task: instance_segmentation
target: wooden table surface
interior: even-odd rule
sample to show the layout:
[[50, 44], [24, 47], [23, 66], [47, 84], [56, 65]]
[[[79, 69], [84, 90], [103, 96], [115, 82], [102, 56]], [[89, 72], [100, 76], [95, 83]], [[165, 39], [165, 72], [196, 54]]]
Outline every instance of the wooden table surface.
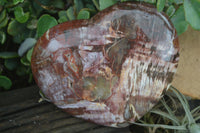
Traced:
[[51, 133], [131, 133], [130, 129], [129, 127], [125, 128], [116, 128], [106, 127], [94, 124], [71, 116], [56, 107], [52, 104], [47, 102], [38, 102], [40, 98], [39, 94], [39, 90], [36, 86], [26, 88], [14, 90], [8, 92], [0, 93], [0, 133], [46, 133], [44, 132]]

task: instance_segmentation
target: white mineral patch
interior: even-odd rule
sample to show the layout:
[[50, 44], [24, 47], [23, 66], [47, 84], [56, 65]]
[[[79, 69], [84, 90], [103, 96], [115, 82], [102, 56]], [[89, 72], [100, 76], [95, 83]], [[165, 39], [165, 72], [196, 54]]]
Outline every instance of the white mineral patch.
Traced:
[[52, 39], [49, 43], [47, 48], [50, 52], [54, 52], [63, 47], [64, 46], [57, 41], [58, 40]]

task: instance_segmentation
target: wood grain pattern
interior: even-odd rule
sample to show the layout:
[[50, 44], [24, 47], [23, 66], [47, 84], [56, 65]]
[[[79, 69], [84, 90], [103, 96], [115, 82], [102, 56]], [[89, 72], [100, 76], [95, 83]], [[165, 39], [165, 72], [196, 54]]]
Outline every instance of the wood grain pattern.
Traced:
[[174, 28], [164, 13], [159, 13], [154, 6], [148, 4], [132, 2], [127, 2], [114, 5], [100, 12], [88, 20], [79, 20], [69, 21], [58, 25], [48, 30], [38, 41], [34, 48], [32, 56], [31, 65], [34, 78], [37, 84], [46, 96], [58, 107], [64, 109], [68, 113], [76, 117], [91, 121], [101, 125], [116, 127], [125, 127], [139, 119], [153, 107], [158, 102], [162, 95], [163, 91], [171, 82], [177, 67], [179, 56], [179, 48], [177, 36]]
[[196, 31], [189, 27], [188, 30], [179, 37], [180, 49], [180, 58], [178, 67], [177, 72], [172, 83], [172, 85], [178, 89], [184, 94], [196, 99], [200, 99], [200, 31]]
[[78, 132], [86, 133], [109, 133], [113, 132], [118, 133], [130, 133], [129, 127], [125, 128], [121, 128], [119, 129], [101, 126], [79, 119], [73, 117], [65, 113], [60, 109], [59, 109], [52, 104], [47, 102], [38, 103], [39, 97], [40, 99], [38, 87], [34, 86], [32, 87], [15, 90], [9, 92], [5, 92], [0, 94], [0, 133], [56, 133], [80, 133]]

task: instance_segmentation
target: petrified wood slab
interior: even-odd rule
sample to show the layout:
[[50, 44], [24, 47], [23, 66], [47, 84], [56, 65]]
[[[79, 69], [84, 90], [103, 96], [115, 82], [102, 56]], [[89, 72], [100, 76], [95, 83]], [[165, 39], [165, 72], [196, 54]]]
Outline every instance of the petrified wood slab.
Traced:
[[143, 116], [147, 112], [157, 103], [161, 96], [163, 91], [171, 81], [176, 70], [179, 57], [179, 50], [177, 36], [174, 28], [167, 18], [163, 13], [158, 13], [156, 9], [150, 5], [133, 3], [128, 2], [115, 5], [99, 13], [89, 20], [79, 20], [67, 22], [56, 26], [47, 31], [38, 41], [34, 49], [32, 60], [32, 70], [37, 83], [44, 93], [56, 106], [77, 117], [81, 118], [103, 125], [117, 127], [121, 127], [126, 126]]

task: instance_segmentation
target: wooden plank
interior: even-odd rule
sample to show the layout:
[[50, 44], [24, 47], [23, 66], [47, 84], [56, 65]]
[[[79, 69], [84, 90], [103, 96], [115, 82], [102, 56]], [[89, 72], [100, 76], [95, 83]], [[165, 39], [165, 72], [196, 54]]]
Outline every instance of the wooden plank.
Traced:
[[39, 88], [36, 86], [33, 86], [29, 87], [15, 90], [13, 91], [14, 90], [11, 91], [0, 93], [0, 107], [5, 106], [12, 104], [16, 104], [25, 101], [23, 100], [32, 99], [39, 99], [40, 96], [38, 94]]
[[44, 132], [53, 133], [75, 133], [80, 132], [87, 133], [85, 132], [92, 133], [103, 133], [101, 132], [109, 133], [113, 132], [118, 133], [129, 133], [129, 128], [119, 128], [121, 129], [106, 127], [102, 126], [91, 123], [84, 120], [73, 117], [59, 109], [52, 104], [47, 102], [43, 102], [39, 103], [38, 101], [40, 97], [38, 91], [39, 90], [37, 86], [30, 87], [11, 91], [2, 93], [0, 95], [0, 132], [3, 133], [46, 133]]
[[128, 129], [130, 128], [118, 128], [104, 127], [98, 127], [92, 130], [88, 130], [81, 133], [93, 133], [94, 130], [95, 132], [96, 133], [130, 133], [132, 132]]

